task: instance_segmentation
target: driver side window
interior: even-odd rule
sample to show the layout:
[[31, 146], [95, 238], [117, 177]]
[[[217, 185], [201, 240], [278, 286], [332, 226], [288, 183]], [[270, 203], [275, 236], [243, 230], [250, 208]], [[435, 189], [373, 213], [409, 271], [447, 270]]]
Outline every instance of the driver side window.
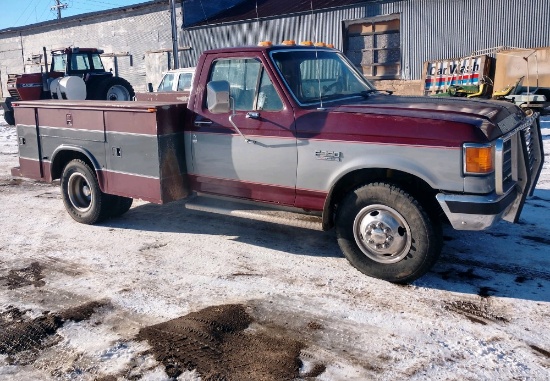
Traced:
[[213, 62], [209, 81], [219, 81], [221, 80], [229, 82], [230, 88], [230, 95], [233, 100], [235, 109], [237, 111], [268, 110], [279, 110], [283, 108], [281, 100], [267, 74], [258, 59], [223, 59]]

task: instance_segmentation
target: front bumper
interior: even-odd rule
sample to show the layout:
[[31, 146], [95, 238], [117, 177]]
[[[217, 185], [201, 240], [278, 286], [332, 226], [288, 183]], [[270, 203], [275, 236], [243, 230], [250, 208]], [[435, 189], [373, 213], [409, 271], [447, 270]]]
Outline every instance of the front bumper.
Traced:
[[[503, 220], [514, 223], [518, 221], [525, 202], [526, 197], [532, 195], [543, 165], [544, 155], [538, 115], [534, 115], [512, 132], [499, 139], [496, 150], [496, 177], [495, 192], [483, 195], [438, 193], [436, 198], [451, 224], [456, 230], [484, 230]], [[502, 142], [507, 142], [508, 152], [508, 157], [500, 151]], [[504, 165], [508, 165], [509, 171], [503, 170]], [[512, 161], [511, 168], [509, 161]]]
[[502, 219], [505, 215], [509, 213], [517, 198], [521, 196], [518, 192], [516, 188], [511, 188], [507, 194], [503, 195], [498, 195], [494, 193], [487, 195], [471, 195], [449, 194], [439, 193], [436, 198], [454, 229], [459, 230], [484, 230], [489, 228]]

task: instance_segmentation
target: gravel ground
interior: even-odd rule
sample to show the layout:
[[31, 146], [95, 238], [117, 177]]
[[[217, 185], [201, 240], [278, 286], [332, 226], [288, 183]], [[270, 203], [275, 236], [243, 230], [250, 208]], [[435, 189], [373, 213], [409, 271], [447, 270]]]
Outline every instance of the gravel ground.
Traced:
[[[332, 234], [187, 210], [181, 201], [162, 206], [137, 201], [126, 215], [91, 227], [74, 222], [64, 210], [58, 186], [13, 178], [9, 169], [17, 165], [17, 140], [14, 128], [0, 123], [0, 380], [197, 380], [201, 379], [266, 380], [295, 379], [320, 380], [385, 380], [389, 379], [434, 380], [537, 380], [550, 379], [550, 228], [547, 221], [550, 204], [550, 168], [546, 165], [534, 197], [528, 201], [519, 224], [502, 223], [487, 232], [459, 232], [445, 227], [445, 246], [440, 260], [428, 274], [410, 286], [399, 286], [366, 277], [350, 266], [341, 254]], [[550, 122], [542, 124], [546, 152], [550, 152]]]

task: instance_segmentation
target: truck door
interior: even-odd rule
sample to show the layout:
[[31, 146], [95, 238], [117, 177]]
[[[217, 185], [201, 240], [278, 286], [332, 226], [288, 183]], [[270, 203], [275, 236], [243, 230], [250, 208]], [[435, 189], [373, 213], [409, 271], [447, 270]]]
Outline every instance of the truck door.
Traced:
[[205, 67], [211, 67], [208, 72], [201, 72], [200, 83], [223, 80], [228, 81], [230, 85], [230, 91], [236, 114], [232, 119], [246, 139], [238, 133], [229, 121], [230, 114], [213, 114], [209, 112], [206, 102], [206, 91], [197, 96], [193, 123], [192, 140], [192, 178], [198, 191], [290, 205], [294, 203], [296, 182], [297, 154], [294, 113], [284, 97], [277, 91], [269, 72], [260, 57], [243, 57], [206, 60]]

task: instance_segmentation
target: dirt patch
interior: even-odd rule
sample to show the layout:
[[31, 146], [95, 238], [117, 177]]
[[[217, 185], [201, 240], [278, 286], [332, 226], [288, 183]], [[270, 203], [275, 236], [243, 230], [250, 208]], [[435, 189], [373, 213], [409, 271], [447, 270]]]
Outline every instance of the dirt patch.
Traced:
[[0, 277], [0, 286], [6, 287], [10, 290], [27, 286], [32, 285], [36, 287], [40, 287], [45, 285], [45, 283], [42, 279], [44, 278], [42, 274], [43, 267], [37, 262], [33, 262], [30, 266], [21, 269], [11, 270], [9, 271], [8, 275], [4, 277]]
[[[305, 344], [293, 337], [288, 337], [288, 333], [283, 329], [247, 329], [253, 320], [243, 305], [236, 304], [211, 307], [159, 324], [141, 329], [137, 339], [148, 341], [157, 360], [165, 365], [167, 375], [175, 378], [185, 370], [196, 370], [204, 380], [224, 380], [251, 381], [290, 380], [298, 377], [302, 365], [299, 355]], [[324, 371], [324, 366], [318, 364], [307, 374], [308, 378], [313, 374], [318, 375]]]
[[487, 286], [484, 286], [479, 288], [478, 295], [482, 297], [488, 297], [493, 296], [499, 291], [497, 290]]
[[164, 247], [168, 245], [165, 243], [160, 243], [156, 242], [154, 243], [148, 243], [141, 245], [143, 246], [139, 248], [140, 253], [145, 251], [158, 249]]
[[454, 279], [467, 280], [487, 280], [487, 278], [481, 276], [474, 273], [474, 269], [470, 268], [465, 271], [461, 271], [454, 268], [451, 268], [443, 272], [440, 272], [441, 278], [444, 280], [450, 280]]
[[550, 351], [548, 351], [539, 347], [535, 345], [529, 345], [530, 347], [531, 348], [538, 353], [543, 355], [548, 358], [550, 358]]
[[486, 302], [475, 303], [470, 301], [453, 301], [449, 302], [445, 302], [444, 309], [455, 312], [467, 318], [473, 322], [485, 325], [491, 322], [508, 322], [509, 320], [503, 316], [498, 314], [491, 310], [490, 304]]
[[526, 235], [522, 235], [521, 237], [528, 240], [538, 243], [541, 243], [546, 245], [550, 245], [550, 239], [548, 239], [543, 237]]
[[[24, 351], [31, 351], [35, 352], [59, 342], [54, 336], [57, 330], [67, 321], [81, 321], [87, 319], [99, 308], [108, 304], [107, 302], [99, 302], [95, 301], [56, 313], [52, 313], [46, 312], [41, 316], [31, 319], [26, 312], [10, 306], [5, 312], [0, 313], [0, 354], [4, 354], [12, 356]], [[12, 358], [11, 363], [19, 362]]]
[[11, 186], [19, 186], [24, 181], [21, 179], [10, 179], [8, 180], [0, 180], [0, 187]]

